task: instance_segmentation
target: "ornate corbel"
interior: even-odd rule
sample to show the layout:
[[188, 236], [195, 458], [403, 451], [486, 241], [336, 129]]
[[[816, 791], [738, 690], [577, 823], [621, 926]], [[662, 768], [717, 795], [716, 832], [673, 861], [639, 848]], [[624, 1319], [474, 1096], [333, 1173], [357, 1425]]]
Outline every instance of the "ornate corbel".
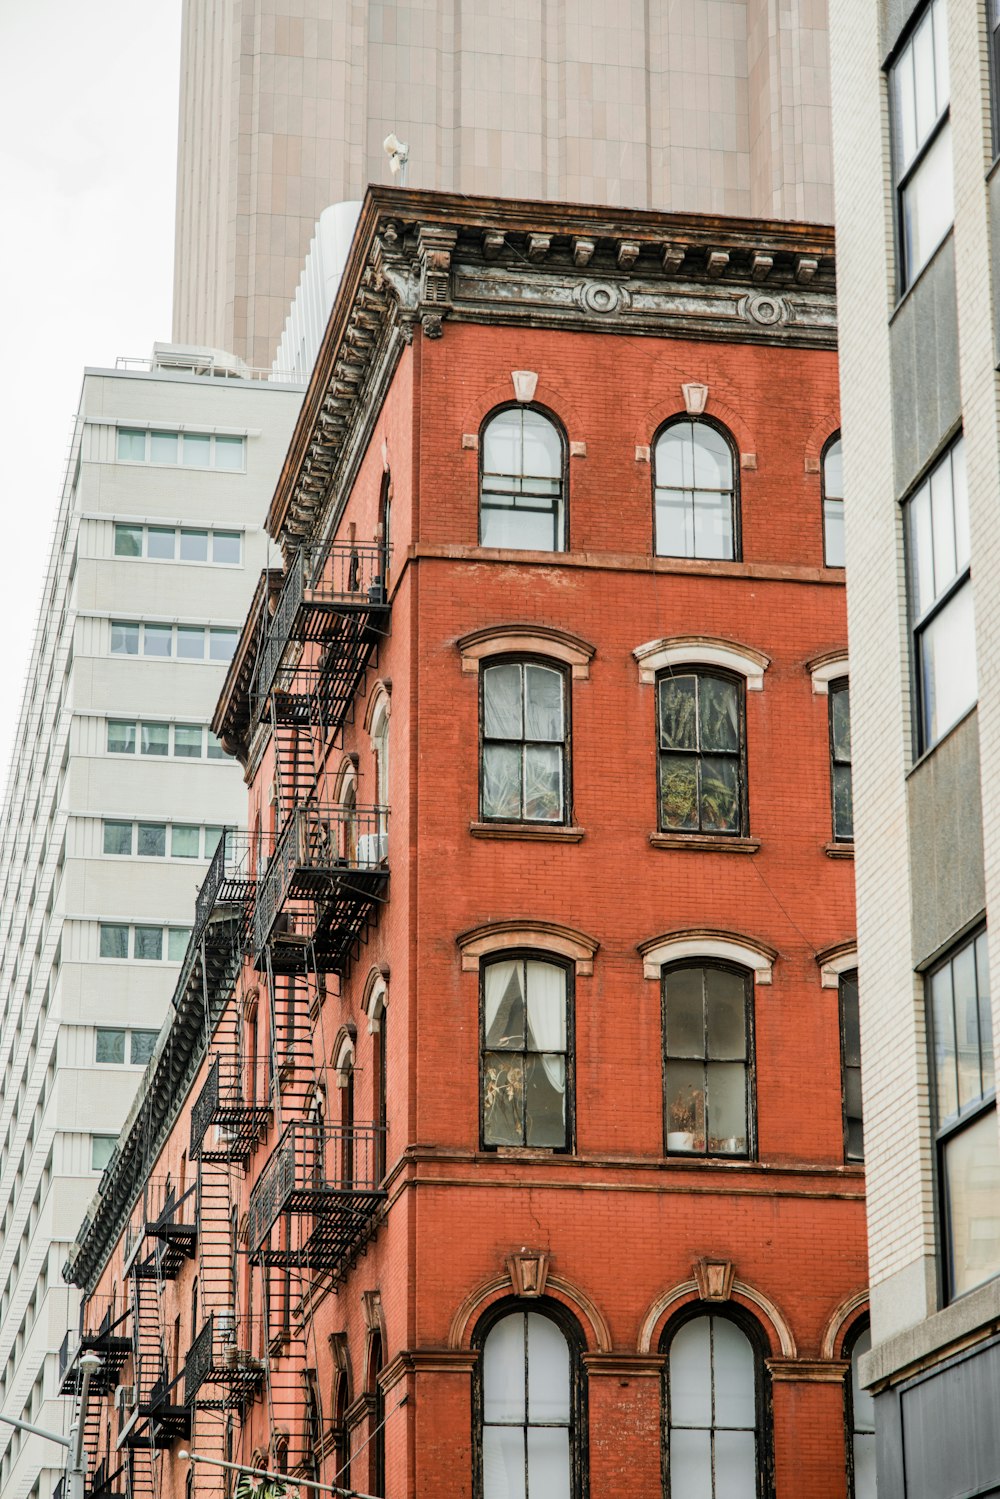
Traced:
[[457, 231], [436, 225], [421, 225], [418, 230], [417, 251], [420, 263], [420, 285], [419, 290], [420, 320], [426, 338], [436, 338], [442, 335], [442, 319], [450, 309], [451, 297], [451, 284], [450, 279], [452, 254], [457, 240]]

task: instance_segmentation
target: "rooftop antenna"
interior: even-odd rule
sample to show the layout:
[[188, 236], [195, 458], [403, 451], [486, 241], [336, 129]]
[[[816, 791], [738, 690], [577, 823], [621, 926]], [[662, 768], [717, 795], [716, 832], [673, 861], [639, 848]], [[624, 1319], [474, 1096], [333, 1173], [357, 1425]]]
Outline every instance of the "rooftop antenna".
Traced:
[[392, 174], [400, 176], [400, 186], [405, 188], [407, 184], [407, 172], [409, 157], [409, 149], [408, 144], [401, 142], [393, 131], [384, 139], [383, 148], [388, 158]]

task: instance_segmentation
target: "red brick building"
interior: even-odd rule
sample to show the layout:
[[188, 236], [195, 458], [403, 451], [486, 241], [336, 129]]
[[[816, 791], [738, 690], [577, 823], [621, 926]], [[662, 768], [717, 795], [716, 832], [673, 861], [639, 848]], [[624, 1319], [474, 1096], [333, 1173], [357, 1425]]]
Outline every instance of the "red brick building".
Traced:
[[833, 239], [824, 228], [372, 191], [269, 517], [286, 568], [263, 577], [213, 725], [247, 768], [250, 834], [230, 836], [205, 881], [172, 1015], [66, 1273], [88, 1292], [82, 1343], [105, 1356], [87, 1426], [94, 1494], [219, 1493], [235, 1476], [183, 1452], [376, 1495], [546, 1498], [670, 1493], [674, 1499], [842, 1499], [869, 1494], [867, 1412], [850, 1395], [849, 1359], [865, 1310], [864, 1216], [857, 1086], [844, 588], [840, 559]]

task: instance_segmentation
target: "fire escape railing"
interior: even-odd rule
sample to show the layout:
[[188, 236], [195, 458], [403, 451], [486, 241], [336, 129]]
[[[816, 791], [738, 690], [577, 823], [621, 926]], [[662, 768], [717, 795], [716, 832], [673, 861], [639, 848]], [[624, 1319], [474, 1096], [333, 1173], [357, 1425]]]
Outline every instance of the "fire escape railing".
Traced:
[[[222, 1162], [231, 1161], [245, 1164], [252, 1154], [270, 1118], [268, 1068], [260, 1063], [240, 1063], [238, 1057], [216, 1053], [204, 1084], [192, 1108], [189, 1159]], [[214, 1128], [214, 1137], [208, 1134]]]
[[203, 1409], [243, 1409], [263, 1383], [265, 1375], [265, 1350], [263, 1344], [263, 1319], [237, 1316], [234, 1311], [209, 1315], [189, 1349], [184, 1370], [184, 1404]]
[[[386, 1196], [377, 1175], [382, 1157], [381, 1127], [369, 1124], [340, 1127], [295, 1121], [284, 1130], [251, 1194], [248, 1219], [248, 1243], [251, 1260], [263, 1265], [307, 1268], [342, 1273], [375, 1231], [377, 1216]], [[284, 1216], [291, 1220], [288, 1233], [271, 1233]]]
[[143, 1197], [126, 1230], [124, 1242], [125, 1257], [124, 1270], [140, 1279], [161, 1280], [175, 1279], [186, 1260], [192, 1259], [196, 1252], [198, 1231], [194, 1213], [196, 1188], [193, 1184], [179, 1197], [173, 1187], [159, 1178], [149, 1178], [143, 1192]]

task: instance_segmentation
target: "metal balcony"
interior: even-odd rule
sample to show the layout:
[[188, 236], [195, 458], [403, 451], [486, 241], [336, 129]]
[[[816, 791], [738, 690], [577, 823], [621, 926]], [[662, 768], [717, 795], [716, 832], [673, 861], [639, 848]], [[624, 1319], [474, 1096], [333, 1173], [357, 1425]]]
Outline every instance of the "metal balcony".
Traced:
[[[386, 1196], [376, 1177], [382, 1157], [382, 1128], [372, 1125], [335, 1127], [295, 1122], [284, 1131], [252, 1192], [249, 1207], [248, 1242], [252, 1261], [267, 1266], [297, 1267], [341, 1274], [375, 1231], [378, 1212]], [[286, 1214], [291, 1220], [288, 1233], [271, 1234], [275, 1226]]]
[[123, 1309], [115, 1318], [111, 1305], [107, 1303], [102, 1316], [97, 1298], [85, 1304], [83, 1311], [84, 1320], [81, 1331], [67, 1332], [60, 1347], [58, 1365], [60, 1394], [74, 1396], [79, 1393], [80, 1374], [77, 1361], [83, 1352], [98, 1353], [101, 1365], [93, 1371], [90, 1386], [91, 1395], [97, 1397], [107, 1395], [118, 1382], [118, 1375], [132, 1351], [132, 1338], [124, 1333], [129, 1311]]
[[356, 954], [384, 897], [388, 876], [388, 809], [377, 807], [350, 807], [306, 802], [293, 810], [258, 885], [252, 932], [255, 967], [292, 975], [312, 970], [342, 972]]
[[204, 1085], [192, 1109], [189, 1158], [213, 1162], [247, 1162], [250, 1157], [270, 1118], [267, 1070], [263, 1065], [241, 1064], [236, 1056], [216, 1054]]
[[[281, 684], [278, 680], [291, 644], [318, 646], [316, 668], [328, 677], [326, 699], [321, 705], [327, 727], [338, 730], [350, 706], [373, 647], [388, 628], [389, 606], [385, 585], [386, 552], [378, 543], [338, 543], [323, 550], [302, 547], [292, 560], [261, 648], [251, 694], [251, 712], [257, 722], [278, 685], [272, 707], [277, 715], [288, 711], [300, 716], [305, 704], [290, 700], [308, 695], [316, 683], [293, 686], [286, 672]], [[297, 717], [290, 720], [279, 716], [278, 722], [298, 721]]]
[[214, 1410], [241, 1409], [254, 1397], [265, 1378], [265, 1355], [262, 1319], [237, 1316], [232, 1312], [220, 1312], [209, 1316], [189, 1349], [184, 1369], [184, 1402], [187, 1406]]
[[194, 1184], [180, 1197], [168, 1179], [151, 1177], [146, 1182], [142, 1197], [125, 1232], [125, 1252], [124, 1273], [142, 1280], [174, 1280], [186, 1261], [194, 1258], [197, 1246], [197, 1226], [193, 1220], [196, 1188]]
[[249, 833], [226, 828], [223, 832], [195, 900], [195, 917], [191, 941], [196, 944], [200, 940], [212, 916], [222, 907], [246, 922], [254, 888], [254, 881], [250, 873], [250, 852]]

